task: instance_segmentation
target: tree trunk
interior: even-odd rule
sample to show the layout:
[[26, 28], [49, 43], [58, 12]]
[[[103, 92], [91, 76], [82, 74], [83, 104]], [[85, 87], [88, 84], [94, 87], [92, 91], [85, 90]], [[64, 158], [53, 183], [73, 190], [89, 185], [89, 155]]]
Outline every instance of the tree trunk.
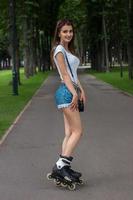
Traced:
[[45, 40], [44, 31], [42, 31], [40, 36], [40, 40], [41, 52], [41, 70], [44, 72], [46, 68], [46, 49], [45, 51], [46, 47], [46, 43]]
[[13, 64], [12, 69], [12, 74], [13, 82], [12, 80], [13, 86], [13, 95], [18, 95], [18, 78], [16, 66], [16, 56], [17, 40], [17, 35], [16, 20], [16, 1], [14, 0], [9, 0], [9, 15], [10, 31], [9, 35], [11, 48], [11, 55]]
[[21, 85], [20, 76], [20, 60], [19, 47], [19, 39], [17, 39], [16, 52], [16, 65], [18, 77], [17, 76], [18, 80], [18, 84]]
[[51, 39], [48, 33], [46, 36], [46, 61], [47, 65], [46, 63], [46, 69], [49, 70], [50, 70], [50, 47]]
[[28, 31], [28, 21], [27, 17], [25, 17], [23, 26], [24, 34], [24, 69], [25, 75], [28, 79], [30, 75], [29, 65], [30, 63], [29, 64], [30, 58], [30, 50], [29, 46]]
[[36, 24], [36, 49], [37, 57], [37, 61], [38, 71], [41, 71], [41, 52], [40, 39], [39, 26], [38, 21]]
[[95, 44], [96, 45], [92, 44], [92, 48], [90, 45], [91, 53], [91, 61], [92, 69], [99, 71], [105, 71], [104, 62], [104, 45], [102, 40], [98, 42]]
[[128, 49], [127, 47], [128, 51], [128, 63], [129, 75], [129, 79], [133, 79], [133, 1], [131, 0], [126, 1], [128, 2], [127, 10], [128, 20], [128, 29], [129, 33], [128, 44]]
[[107, 36], [106, 25], [105, 21], [104, 8], [103, 9], [103, 19], [102, 17], [103, 25], [103, 31], [104, 35], [105, 47], [105, 55], [106, 67], [106, 71], [109, 72], [109, 62], [108, 53], [108, 49]]
[[120, 77], [123, 77], [123, 70], [122, 57], [122, 46], [121, 41], [118, 41], [118, 60], [120, 67]]
[[0, 71], [2, 69], [1, 64], [1, 59], [0, 62]]
[[31, 19], [31, 24], [30, 22], [31, 27], [30, 28], [31, 32], [30, 43], [30, 75], [33, 76], [36, 72], [36, 60], [37, 60], [36, 56], [37, 58], [36, 53], [36, 43], [35, 39], [34, 24], [33, 19]]
[[83, 52], [82, 53], [83, 49], [82, 45], [83, 45], [81, 40], [81, 36], [80, 32], [77, 31], [76, 34], [76, 39], [75, 37], [76, 41], [77, 51], [81, 61], [82, 64], [83, 62], [82, 56]]

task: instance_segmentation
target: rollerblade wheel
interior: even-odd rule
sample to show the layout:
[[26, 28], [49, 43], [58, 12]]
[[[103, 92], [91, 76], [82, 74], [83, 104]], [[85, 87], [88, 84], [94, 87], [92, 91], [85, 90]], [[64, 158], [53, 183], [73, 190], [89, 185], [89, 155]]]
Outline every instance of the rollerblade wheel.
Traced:
[[76, 186], [73, 182], [72, 184], [68, 186], [68, 189], [72, 191], [74, 191], [76, 188]]
[[65, 188], [66, 186], [67, 188], [67, 185], [64, 181], [63, 183], [62, 181], [61, 186]]
[[83, 185], [84, 184], [83, 179], [80, 179], [78, 185]]
[[60, 186], [61, 184], [60, 180], [57, 178], [58, 179], [54, 179], [54, 184], [55, 182], [56, 186]]
[[48, 173], [47, 175], [47, 179], [49, 180], [53, 180], [52, 179], [51, 173]]

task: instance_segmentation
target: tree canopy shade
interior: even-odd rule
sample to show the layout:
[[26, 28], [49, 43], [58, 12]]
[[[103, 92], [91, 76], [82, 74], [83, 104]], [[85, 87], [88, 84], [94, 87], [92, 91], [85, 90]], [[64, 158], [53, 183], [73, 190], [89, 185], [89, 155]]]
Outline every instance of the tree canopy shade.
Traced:
[[[16, 3], [16, 17], [15, 15], [16, 21], [16, 33], [18, 36], [16, 39], [16, 53], [17, 69], [20, 64], [20, 60], [24, 61], [25, 73], [27, 78], [34, 75], [37, 71], [37, 66], [40, 71], [50, 69], [50, 52], [52, 36], [56, 21], [57, 21], [58, 10], [59, 6], [62, 1], [60, 0], [55, 1], [41, 0], [17, 0]], [[11, 1], [6, 2], [2, 0], [0, 6], [0, 10], [2, 14], [0, 17], [0, 55], [0, 61], [4, 61], [5, 56], [10, 58], [11, 54], [11, 49], [10, 31], [9, 26], [10, 28], [10, 17], [8, 13], [10, 8], [9, 3]], [[10, 59], [8, 65], [10, 65]]]
[[[113, 62], [113, 59], [117, 59], [118, 63], [122, 66], [122, 61], [126, 63], [127, 61], [131, 60], [131, 57], [133, 58], [133, 52], [131, 49], [132, 44], [131, 43], [133, 34], [131, 29], [133, 21], [132, 14], [133, 1], [132, 0], [128, 1], [120, 0], [92, 0], [88, 1], [86, 0], [82, 0], [82, 3], [85, 4], [87, 8], [87, 12], [86, 25], [88, 27], [89, 35], [88, 33], [90, 50], [92, 66], [95, 69], [99, 71], [108, 71], [109, 67], [108, 65], [112, 66]], [[133, 64], [132, 60], [132, 64], [128, 65], [130, 66], [129, 74], [129, 78], [133, 79], [132, 78], [131, 74], [133, 70]], [[128, 32], [130, 32], [130, 36], [129, 36]], [[129, 47], [129, 42], [131, 46]]]
[[98, 70], [101, 71], [108, 70], [109, 66], [107, 65], [112, 62], [111, 58], [112, 58], [111, 54], [113, 54], [112, 49], [117, 49], [117, 57], [119, 57], [118, 54], [118, 48], [120, 48], [119, 41], [119, 39], [124, 42], [123, 37], [125, 36], [121, 35], [120, 29], [121, 31], [122, 29], [121, 23], [123, 20], [123, 27], [125, 24], [125, 13], [124, 11], [121, 16], [121, 4], [120, 1], [103, 1], [94, 0], [90, 1], [83, 1], [86, 3], [87, 9], [87, 16], [88, 22], [87, 24], [90, 35], [89, 38], [90, 49], [91, 53], [91, 57], [93, 68]]
[[7, 63], [10, 62], [10, 56], [8, 50], [9, 45], [8, 36], [8, 30], [7, 25], [8, 17], [8, 13], [6, 7], [7, 9], [8, 3], [5, 1], [1, 1], [0, 6], [0, 13], [1, 11], [0, 20], [0, 69], [7, 68], [8, 68], [10, 64]]
[[[133, 79], [133, 13], [133, 0], [82, 0], [41, 0], [16, 0], [16, 29], [17, 33], [16, 44], [16, 51], [17, 69], [20, 64], [20, 60], [24, 61], [25, 73], [27, 78], [34, 75], [38, 71], [50, 70], [50, 55], [51, 43], [53, 36], [56, 23], [59, 18], [68, 18], [72, 19], [76, 27], [76, 40], [75, 44], [77, 51], [81, 58], [82, 64], [91, 61], [92, 68], [98, 71], [109, 71], [113, 64], [114, 60], [117, 60], [121, 67], [123, 63], [129, 63], [129, 78]], [[6, 60], [6, 65], [10, 65], [10, 50], [9, 33], [9, 22], [8, 13], [9, 6], [7, 1], [1, 0], [0, 9], [1, 13], [0, 18], [0, 61]], [[0, 68], [2, 68], [1, 63], [3, 62], [0, 62]], [[86, 54], [89, 55], [87, 58]]]

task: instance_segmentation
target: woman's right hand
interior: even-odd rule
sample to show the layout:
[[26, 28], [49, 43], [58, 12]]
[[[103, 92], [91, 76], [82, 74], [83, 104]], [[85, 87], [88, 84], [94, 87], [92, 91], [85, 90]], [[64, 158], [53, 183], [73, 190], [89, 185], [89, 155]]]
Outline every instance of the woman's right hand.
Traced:
[[73, 96], [72, 101], [70, 105], [70, 108], [73, 112], [76, 108], [77, 111], [78, 107], [78, 96], [76, 92]]

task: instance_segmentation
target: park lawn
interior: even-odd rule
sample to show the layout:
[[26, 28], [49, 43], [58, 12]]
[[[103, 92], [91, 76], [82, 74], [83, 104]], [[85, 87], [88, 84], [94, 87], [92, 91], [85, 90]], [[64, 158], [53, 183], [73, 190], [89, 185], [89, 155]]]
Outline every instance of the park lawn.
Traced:
[[98, 79], [103, 80], [103, 81], [108, 83], [115, 87], [116, 88], [117, 88], [130, 94], [133, 95], [133, 80], [129, 80], [128, 76], [128, 72], [127, 69], [123, 70], [123, 78], [120, 77], [120, 70], [121, 69], [118, 68], [114, 69], [110, 72], [96, 72], [92, 70], [88, 71], [90, 72], [88, 73], [93, 75]]
[[50, 72], [41, 73], [43, 72], [38, 72], [37, 75], [34, 76], [29, 79], [26, 79], [24, 75], [24, 71], [25, 70], [21, 69], [21, 81], [22, 85], [20, 86], [19, 87], [19, 95], [17, 96], [13, 96], [12, 93], [12, 87], [9, 83], [12, 79], [12, 74], [11, 70], [1, 71], [0, 72], [0, 138], [2, 137], [5, 132], [9, 127], [15, 119], [20, 112], [31, 98], [35, 92], [41, 85], [46, 78], [48, 77], [49, 73]]

